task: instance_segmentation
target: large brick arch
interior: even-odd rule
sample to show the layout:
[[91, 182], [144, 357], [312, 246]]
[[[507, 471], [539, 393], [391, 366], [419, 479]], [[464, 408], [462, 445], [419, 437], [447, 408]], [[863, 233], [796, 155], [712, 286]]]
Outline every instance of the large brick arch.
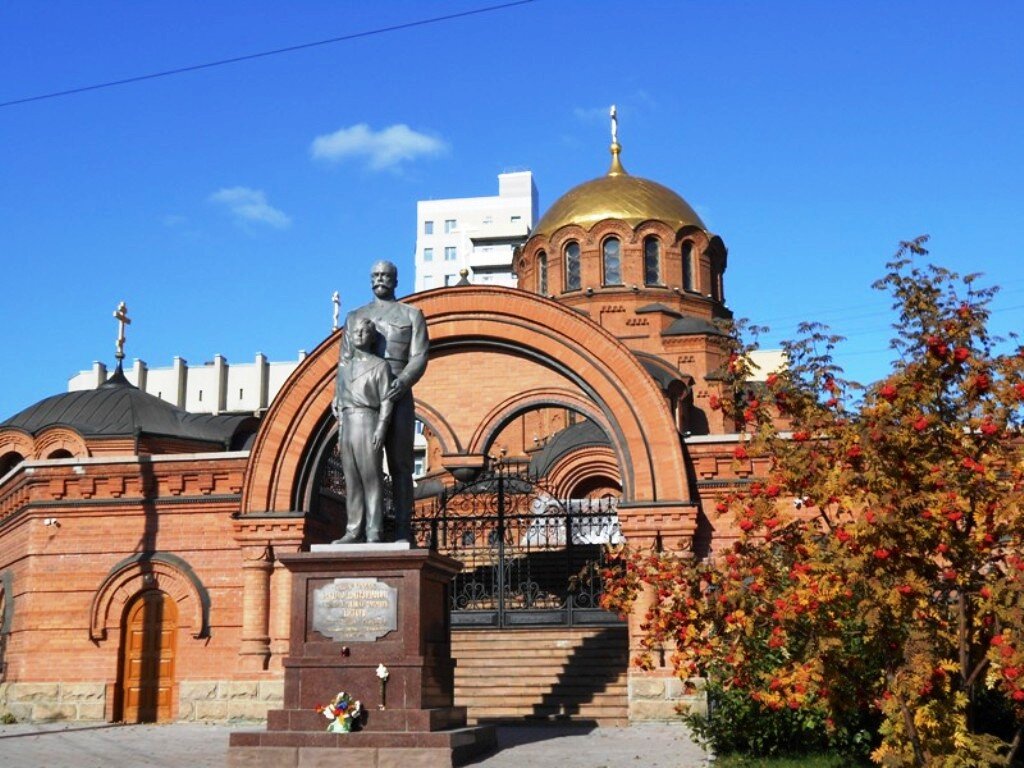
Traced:
[[[620, 469], [624, 500], [642, 503], [685, 503], [689, 500], [683, 454], [671, 414], [655, 382], [621, 342], [575, 310], [527, 292], [507, 288], [471, 286], [433, 290], [414, 295], [406, 301], [424, 311], [431, 340], [431, 363], [415, 390], [420, 413], [444, 414], [449, 442], [482, 449], [497, 424], [505, 420], [502, 407], [516, 392], [530, 390], [558, 391], [592, 414], [607, 432]], [[242, 499], [242, 514], [290, 510], [304, 455], [332, 399], [340, 333], [335, 332], [307, 357], [285, 384], [265, 418], [253, 446]]]
[[582, 395], [565, 388], [555, 389], [536, 388], [518, 393], [495, 406], [487, 414], [479, 423], [470, 441], [468, 449], [470, 453], [487, 453], [494, 439], [509, 422], [531, 409], [558, 406], [574, 410], [595, 422], [608, 434], [610, 427], [603, 415], [592, 402]]

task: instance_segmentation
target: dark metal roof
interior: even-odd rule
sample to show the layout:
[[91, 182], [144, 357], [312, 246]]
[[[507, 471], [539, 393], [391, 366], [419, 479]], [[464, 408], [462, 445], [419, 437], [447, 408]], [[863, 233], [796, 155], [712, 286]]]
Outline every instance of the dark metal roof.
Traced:
[[34, 435], [46, 428], [57, 425], [73, 428], [84, 437], [120, 437], [141, 434], [188, 439], [228, 445], [242, 424], [253, 419], [248, 415], [218, 415], [189, 413], [139, 389], [128, 382], [119, 367], [105, 383], [95, 389], [63, 393], [42, 400], [1, 423], [0, 429], [9, 428], [19, 429]]
[[586, 420], [570, 426], [556, 433], [543, 449], [532, 456], [529, 469], [529, 473], [533, 476], [542, 477], [546, 475], [558, 460], [567, 454], [582, 447], [593, 446], [610, 446], [611, 442], [601, 427], [592, 421]]
[[681, 317], [673, 322], [670, 326], [663, 331], [663, 336], [711, 335], [724, 336], [728, 335], [712, 323], [704, 319], [692, 317]]
[[635, 311], [636, 314], [642, 314], [658, 312], [670, 315], [679, 318], [683, 316], [682, 313], [669, 307], [664, 304], [659, 302], [655, 302], [638, 308]]
[[634, 350], [633, 354], [664, 391], [668, 391], [669, 387], [676, 381], [683, 381], [683, 374], [668, 362], [657, 356], [649, 353]]

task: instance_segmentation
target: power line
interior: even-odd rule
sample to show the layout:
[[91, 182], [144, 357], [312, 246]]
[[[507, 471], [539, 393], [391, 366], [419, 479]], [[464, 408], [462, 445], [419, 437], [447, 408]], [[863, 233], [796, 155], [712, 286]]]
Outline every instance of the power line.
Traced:
[[111, 81], [12, 100], [0, 103], [0, 108], [97, 90], [221, 66], [266, 57], [407, 29], [510, 8], [534, 2], [537, 0], [516, 0], [501, 4], [369, 30], [331, 38], [194, 65], [187, 66]]

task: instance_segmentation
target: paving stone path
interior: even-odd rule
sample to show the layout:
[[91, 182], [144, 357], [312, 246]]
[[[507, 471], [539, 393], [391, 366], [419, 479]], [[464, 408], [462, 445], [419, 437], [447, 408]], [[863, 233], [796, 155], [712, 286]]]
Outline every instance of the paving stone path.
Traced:
[[[17, 724], [0, 726], [0, 765], [22, 768], [190, 768], [225, 768], [229, 732], [250, 729], [254, 726], [223, 726], [184, 724], [162, 725], [117, 725]], [[504, 727], [498, 729], [499, 752], [471, 763], [470, 768], [688, 768], [703, 768], [709, 764], [704, 751], [693, 742], [684, 726], [649, 724], [624, 728]]]

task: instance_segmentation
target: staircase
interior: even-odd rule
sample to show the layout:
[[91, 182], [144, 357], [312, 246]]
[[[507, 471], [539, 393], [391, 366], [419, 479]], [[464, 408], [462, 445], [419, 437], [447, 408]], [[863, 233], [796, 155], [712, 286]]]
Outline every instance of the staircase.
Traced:
[[455, 677], [455, 704], [467, 707], [470, 724], [531, 720], [535, 721], [574, 722], [602, 725], [624, 725], [628, 722], [627, 699], [627, 629], [619, 626], [600, 628], [458, 630], [452, 632], [452, 653], [457, 662]]

